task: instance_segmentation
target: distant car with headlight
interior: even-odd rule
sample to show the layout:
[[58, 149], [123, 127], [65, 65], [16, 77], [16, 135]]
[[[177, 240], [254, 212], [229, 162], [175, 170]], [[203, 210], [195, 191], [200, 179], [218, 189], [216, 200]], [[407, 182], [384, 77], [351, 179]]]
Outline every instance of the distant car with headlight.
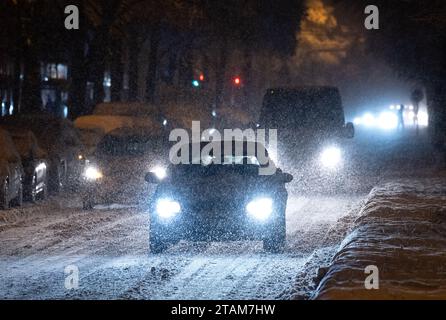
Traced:
[[168, 150], [168, 142], [163, 135], [157, 135], [148, 128], [119, 128], [107, 134], [101, 139], [92, 155], [86, 161], [82, 177], [83, 182], [82, 193], [83, 209], [92, 209], [97, 204], [137, 204], [146, 199], [147, 186], [144, 180], [144, 174], [148, 171], [154, 172], [158, 178], [164, 177], [166, 165], [162, 161], [167, 158]]
[[352, 123], [346, 123], [340, 94], [338, 89], [334, 87], [318, 87], [308, 86], [308, 87], [268, 89], [265, 95], [257, 128], [272, 129], [277, 129], [277, 161], [280, 166], [290, 170], [302, 180], [310, 180], [339, 174], [347, 164], [347, 153], [345, 149], [345, 139], [350, 139], [354, 137], [354, 127]]
[[[168, 167], [165, 178], [161, 179], [153, 172], [146, 174], [146, 181], [152, 184], [157, 184], [157, 188], [149, 203], [150, 221], [150, 248], [152, 253], [159, 253], [181, 240], [192, 241], [231, 241], [244, 240], [263, 241], [263, 246], [266, 252], [279, 252], [284, 248], [286, 237], [286, 229], [285, 214], [288, 195], [285, 185], [294, 177], [277, 169], [269, 175], [260, 175], [261, 165], [257, 157], [260, 151], [268, 158], [268, 154], [262, 143], [242, 142], [244, 152], [239, 155], [232, 150], [228, 151], [221, 148], [222, 152], [212, 157], [211, 161], [202, 161], [197, 164], [172, 164]], [[203, 150], [210, 142], [203, 142], [199, 144], [195, 144], [198, 150]], [[247, 148], [248, 144], [254, 144], [254, 149]], [[192, 150], [194, 144], [190, 144], [188, 149]], [[247, 150], [257, 150], [252, 153]]]

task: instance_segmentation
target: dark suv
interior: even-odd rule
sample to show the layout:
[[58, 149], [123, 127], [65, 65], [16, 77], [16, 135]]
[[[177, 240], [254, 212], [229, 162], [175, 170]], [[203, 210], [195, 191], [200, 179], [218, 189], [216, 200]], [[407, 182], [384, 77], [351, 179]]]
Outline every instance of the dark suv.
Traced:
[[[225, 152], [215, 152], [210, 163], [205, 164], [171, 164], [168, 168], [166, 177], [161, 180], [152, 172], [146, 176], [146, 182], [158, 184], [157, 188], [150, 202], [150, 247], [152, 253], [159, 253], [181, 240], [198, 241], [229, 241], [252, 240], [262, 241], [266, 252], [280, 252], [284, 248], [286, 236], [286, 227], [285, 214], [288, 195], [285, 186], [293, 177], [277, 168], [268, 175], [261, 175], [263, 166], [258, 159], [262, 154], [268, 158], [268, 154], [263, 145], [255, 142], [230, 141], [228, 142], [242, 146], [243, 153], [237, 153], [235, 147], [229, 151], [222, 146], [228, 141], [222, 141], [220, 150]], [[196, 147], [200, 154], [212, 144], [216, 146], [219, 142], [203, 142], [195, 145], [189, 144], [186, 148], [192, 150]], [[206, 157], [201, 158], [202, 163]]]

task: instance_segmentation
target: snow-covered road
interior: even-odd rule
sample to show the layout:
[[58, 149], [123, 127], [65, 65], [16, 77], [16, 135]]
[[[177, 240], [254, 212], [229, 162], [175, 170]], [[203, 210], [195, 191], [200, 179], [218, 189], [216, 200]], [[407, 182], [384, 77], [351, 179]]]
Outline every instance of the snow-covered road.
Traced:
[[[305, 298], [314, 287], [313, 281], [319, 266], [327, 263], [334, 251], [328, 235], [338, 219], [357, 207], [362, 196], [346, 197], [341, 196], [331, 197], [316, 196], [312, 197], [291, 197], [287, 214], [287, 229], [288, 243], [285, 253], [276, 255], [264, 253], [261, 244], [249, 242], [198, 244], [181, 243], [164, 254], [156, 256], [148, 254], [148, 215], [138, 208], [104, 207], [89, 213], [75, 206], [75, 201], [66, 199], [55, 199], [39, 206], [13, 210], [0, 214], [4, 221], [0, 224], [0, 299], [24, 298], [29, 299], [66, 298], [85, 299], [267, 299]], [[66, 290], [65, 283], [70, 271], [79, 269], [79, 288], [75, 290]]]
[[[0, 212], [0, 299], [44, 299], [48, 298], [63, 299], [294, 299], [310, 298], [317, 285], [313, 278], [322, 279], [325, 270], [358, 213], [360, 205], [370, 190], [378, 183], [395, 177], [428, 176], [435, 174], [435, 160], [426, 139], [415, 139], [414, 134], [409, 132], [406, 136], [385, 136], [374, 140], [366, 136], [358, 139], [352, 149], [361, 174], [356, 181], [349, 181], [353, 191], [342, 195], [329, 196], [291, 192], [287, 210], [287, 246], [284, 254], [268, 254], [264, 252], [260, 243], [240, 242], [234, 243], [213, 243], [209, 245], [181, 243], [170, 249], [164, 255], [148, 255], [148, 215], [138, 208], [113, 206], [98, 208], [91, 212], [82, 211], [79, 199], [63, 198], [54, 198], [42, 204]], [[73, 271], [79, 270], [79, 286], [77, 290], [67, 290], [64, 283], [74, 275]]]

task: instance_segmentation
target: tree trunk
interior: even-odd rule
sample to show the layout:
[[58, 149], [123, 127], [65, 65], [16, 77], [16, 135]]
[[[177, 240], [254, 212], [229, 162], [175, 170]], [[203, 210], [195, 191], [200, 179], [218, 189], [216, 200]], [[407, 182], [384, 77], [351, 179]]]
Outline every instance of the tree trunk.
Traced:
[[[72, 63], [70, 71], [71, 75], [71, 81], [69, 101], [70, 112], [69, 116], [73, 119], [87, 113], [86, 98], [86, 87], [88, 78], [87, 69], [85, 62], [85, 54], [86, 34], [84, 31], [84, 24], [82, 23], [83, 19], [81, 19], [81, 23], [80, 30], [70, 31], [74, 35], [71, 40], [73, 41], [72, 50]], [[79, 12], [83, 12], [81, 7]]]
[[104, 86], [104, 77], [106, 66], [106, 58], [107, 38], [107, 34], [108, 32], [103, 25], [97, 32], [95, 37], [92, 42], [91, 49], [91, 67], [92, 77], [91, 79], [94, 85], [94, 105], [104, 102], [105, 95]]
[[132, 102], [137, 101], [138, 93], [138, 59], [140, 50], [140, 46], [137, 32], [134, 27], [130, 32], [129, 49], [129, 64], [128, 75], [129, 79], [128, 100]]
[[79, 43], [73, 51], [74, 52], [72, 61], [71, 74], [71, 90], [69, 100], [70, 98], [70, 117], [75, 118], [79, 116], [87, 113], [86, 98], [87, 71], [85, 67], [85, 58], [83, 54], [84, 50], [83, 51], [84, 42], [82, 39], [78, 39]]
[[31, 45], [25, 49], [24, 60], [24, 73], [23, 88], [21, 112], [26, 113], [31, 113], [40, 111], [42, 108], [41, 89], [40, 68], [36, 52]]
[[161, 35], [160, 25], [158, 22], [152, 29], [150, 41], [150, 49], [148, 70], [147, 81], [147, 87], [146, 98], [149, 103], [155, 103], [156, 88], [157, 80], [158, 53]]
[[253, 56], [251, 47], [246, 47], [245, 49], [244, 56], [245, 64], [244, 62], [243, 73], [243, 98], [242, 105], [244, 109], [248, 109], [250, 105], [252, 105], [250, 100], [251, 98], [251, 93], [253, 92], [252, 73], [252, 62]]
[[37, 13], [42, 12], [43, 2], [36, 2], [29, 5], [32, 6], [31, 14], [27, 17], [28, 19], [23, 29], [29, 31], [23, 38], [24, 42], [23, 53], [24, 78], [23, 81], [22, 102], [21, 111], [27, 113], [38, 112], [42, 110], [41, 85], [39, 56], [39, 33], [42, 31], [38, 29], [43, 25], [42, 17]]
[[227, 39], [222, 39], [219, 59], [216, 71], [215, 84], [215, 108], [218, 110], [221, 106], [223, 102], [223, 96], [224, 86], [226, 79], [226, 71], [228, 56], [228, 43]]
[[14, 65], [13, 86], [13, 94], [12, 98], [15, 108], [15, 112], [19, 114], [22, 110], [22, 89], [21, 68], [21, 59], [22, 61], [21, 53], [19, 53], [19, 50], [16, 50], [16, 55], [14, 58]]
[[429, 117], [429, 132], [432, 143], [436, 150], [445, 154], [446, 150], [446, 80], [437, 80], [430, 83], [426, 85], [427, 100]]
[[123, 85], [123, 70], [124, 66], [122, 60], [122, 45], [120, 41], [115, 41], [114, 44], [115, 52], [114, 50], [112, 59], [111, 68], [111, 101], [121, 101], [121, 97]]

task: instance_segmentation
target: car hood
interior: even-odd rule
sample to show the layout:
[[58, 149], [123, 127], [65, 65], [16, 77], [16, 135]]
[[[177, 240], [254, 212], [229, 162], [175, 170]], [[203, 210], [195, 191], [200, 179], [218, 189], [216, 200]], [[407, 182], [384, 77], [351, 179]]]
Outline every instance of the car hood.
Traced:
[[191, 177], [164, 182], [158, 186], [154, 199], [165, 197], [176, 199], [190, 204], [199, 203], [210, 203], [216, 206], [221, 206], [244, 203], [248, 199], [258, 195], [266, 195], [273, 196], [279, 187], [279, 184], [271, 176], [247, 175], [233, 173], [226, 175], [216, 175], [200, 177]]

